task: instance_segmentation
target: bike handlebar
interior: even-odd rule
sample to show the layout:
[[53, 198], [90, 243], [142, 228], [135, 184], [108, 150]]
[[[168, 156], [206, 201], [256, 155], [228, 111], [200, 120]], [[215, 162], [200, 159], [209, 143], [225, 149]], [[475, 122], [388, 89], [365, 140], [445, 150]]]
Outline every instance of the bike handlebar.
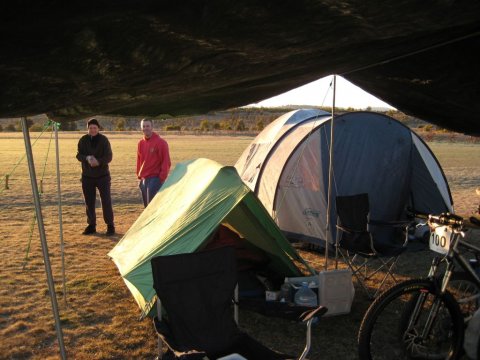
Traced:
[[462, 228], [465, 220], [460, 216], [454, 214], [448, 213], [442, 213], [438, 215], [435, 215], [418, 212], [408, 207], [409, 216], [411, 217], [423, 219], [427, 220], [429, 224], [434, 224], [442, 226], [444, 225], [448, 226], [452, 226], [456, 228]]
[[431, 223], [439, 225], [443, 225], [457, 227], [462, 227], [464, 222], [464, 219], [460, 216], [454, 214], [448, 213], [443, 213], [439, 215], [429, 215], [428, 218], [428, 222]]

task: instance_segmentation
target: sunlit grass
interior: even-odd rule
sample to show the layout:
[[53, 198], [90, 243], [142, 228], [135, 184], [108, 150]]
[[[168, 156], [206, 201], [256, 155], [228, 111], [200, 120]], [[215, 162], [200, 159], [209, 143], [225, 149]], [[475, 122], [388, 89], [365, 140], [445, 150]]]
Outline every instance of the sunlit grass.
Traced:
[[[136, 145], [141, 133], [108, 133], [115, 156], [111, 164], [113, 199], [118, 235], [112, 239], [102, 235], [85, 237], [80, 234], [86, 224], [80, 181], [80, 165], [75, 158], [78, 139], [83, 133], [73, 133], [60, 133], [60, 152], [67, 305], [63, 300], [63, 293], [57, 203], [57, 188], [54, 145], [52, 141], [46, 166], [45, 159], [50, 139], [47, 134], [34, 145], [34, 158], [38, 180], [43, 179], [42, 207], [65, 342], [69, 357], [77, 359], [135, 359], [154, 358], [157, 344], [151, 323], [148, 319], [139, 322], [139, 310], [113, 263], [106, 255], [143, 210], [135, 176]], [[37, 228], [30, 234], [33, 211], [29, 174], [25, 159], [12, 171], [26, 150], [20, 133], [0, 133], [0, 300], [0, 358], [41, 359], [58, 359], [58, 349]], [[432, 148], [443, 166], [457, 204], [467, 213], [478, 204], [479, 200], [474, 191], [480, 177], [480, 146], [457, 143], [431, 143]], [[362, 316], [369, 302], [358, 287], [351, 314], [324, 319], [314, 329], [311, 359], [356, 359], [356, 332]], [[232, 165], [251, 141], [251, 137], [166, 136], [171, 152], [173, 166], [178, 162], [200, 157], [210, 158], [226, 165]], [[260, 340], [273, 348], [295, 354], [300, 353], [304, 343], [304, 327], [291, 321], [270, 319], [243, 310], [240, 315], [240, 325]], [[400, 278], [426, 273], [429, 263], [424, 254], [412, 254], [401, 261], [397, 270]], [[301, 254], [318, 270], [324, 265], [323, 255], [302, 250]], [[27, 243], [31, 234], [33, 240], [26, 264]], [[4, 189], [5, 174], [10, 174], [9, 190]], [[99, 231], [105, 231], [99, 208]], [[31, 134], [32, 142], [38, 134]]]

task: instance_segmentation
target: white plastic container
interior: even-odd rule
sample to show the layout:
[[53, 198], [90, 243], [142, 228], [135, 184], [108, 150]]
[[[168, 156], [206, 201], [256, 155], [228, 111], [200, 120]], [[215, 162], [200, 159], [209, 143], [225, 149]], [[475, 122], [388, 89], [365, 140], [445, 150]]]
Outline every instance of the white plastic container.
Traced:
[[317, 299], [317, 295], [313, 290], [309, 288], [307, 281], [303, 282], [301, 287], [296, 291], [294, 298], [295, 305], [302, 306], [312, 307], [316, 307], [318, 304]]
[[355, 292], [352, 280], [352, 273], [350, 269], [322, 271], [318, 274], [319, 281], [319, 301], [320, 305], [327, 307], [329, 311], [323, 316], [329, 316], [347, 314], [350, 312]]

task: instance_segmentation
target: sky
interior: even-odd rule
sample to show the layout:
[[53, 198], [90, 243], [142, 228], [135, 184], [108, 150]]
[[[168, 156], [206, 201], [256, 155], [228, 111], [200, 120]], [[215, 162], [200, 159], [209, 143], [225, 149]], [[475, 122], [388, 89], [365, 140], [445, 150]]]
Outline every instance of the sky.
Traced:
[[[251, 104], [248, 107], [273, 107], [287, 105], [305, 105], [328, 106], [332, 106], [333, 92], [333, 85], [330, 86], [334, 76], [328, 76], [271, 98], [263, 100], [257, 103]], [[335, 106], [345, 108], [351, 107], [355, 109], [364, 109], [370, 106], [372, 108], [385, 108], [394, 109], [393, 107], [370, 94], [338, 75], [336, 78], [336, 87]]]

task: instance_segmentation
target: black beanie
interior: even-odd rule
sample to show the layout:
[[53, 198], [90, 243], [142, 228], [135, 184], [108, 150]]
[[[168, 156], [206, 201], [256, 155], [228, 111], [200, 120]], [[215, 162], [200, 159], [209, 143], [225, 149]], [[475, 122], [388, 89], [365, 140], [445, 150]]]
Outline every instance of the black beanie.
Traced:
[[95, 125], [100, 128], [99, 122], [96, 120], [98, 119], [92, 118], [89, 121], [88, 119], [87, 126], [88, 127], [93, 124], [94, 125]]

